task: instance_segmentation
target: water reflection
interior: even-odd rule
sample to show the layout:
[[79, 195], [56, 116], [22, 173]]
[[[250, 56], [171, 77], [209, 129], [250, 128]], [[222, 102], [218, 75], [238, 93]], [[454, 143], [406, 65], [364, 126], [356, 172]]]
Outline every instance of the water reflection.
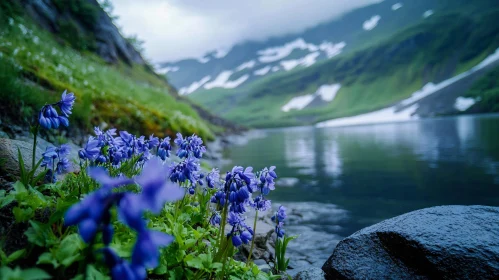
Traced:
[[323, 225], [325, 231], [331, 231], [331, 226], [338, 230], [333, 234], [348, 235], [361, 228], [382, 220], [413, 210], [437, 205], [452, 204], [472, 204], [499, 205], [499, 116], [473, 117], [464, 117], [424, 120], [415, 122], [339, 128], [316, 128], [308, 127], [259, 131], [259, 137], [248, 140], [245, 144], [231, 147], [226, 151], [226, 156], [239, 165], [251, 165], [257, 169], [276, 164], [279, 177], [295, 178], [298, 183], [290, 187], [278, 188], [271, 197], [274, 201], [301, 202], [317, 202], [336, 205], [349, 213], [349, 218], [334, 225]]

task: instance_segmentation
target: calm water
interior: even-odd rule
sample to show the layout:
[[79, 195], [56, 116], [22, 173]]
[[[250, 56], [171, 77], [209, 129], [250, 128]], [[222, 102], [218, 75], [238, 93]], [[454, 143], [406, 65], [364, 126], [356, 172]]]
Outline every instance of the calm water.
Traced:
[[[246, 166], [250, 165], [258, 169], [270, 165], [276, 165], [279, 178], [284, 178], [271, 197], [272, 201], [288, 204], [304, 215], [302, 222], [317, 231], [337, 236], [338, 240], [362, 228], [388, 218], [414, 210], [432, 206], [456, 204], [465, 205], [499, 205], [499, 116], [468, 116], [427, 120], [405, 123], [337, 128], [320, 128], [308, 127], [255, 131], [237, 139], [235, 144], [224, 150], [224, 157], [231, 160], [222, 170], [227, 170], [234, 164]], [[295, 223], [292, 230], [298, 233], [303, 229]]]

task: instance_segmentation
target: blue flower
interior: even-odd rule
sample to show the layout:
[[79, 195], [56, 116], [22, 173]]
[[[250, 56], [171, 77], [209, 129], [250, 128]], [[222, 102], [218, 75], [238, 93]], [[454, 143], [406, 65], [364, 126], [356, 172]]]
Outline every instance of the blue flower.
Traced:
[[177, 133], [177, 138], [173, 142], [178, 146], [177, 155], [180, 158], [184, 158], [189, 156], [193, 156], [198, 159], [202, 157], [203, 153], [206, 153], [206, 148], [203, 144], [203, 142], [201, 138], [195, 135], [190, 136], [184, 139], [181, 133]]
[[80, 150], [78, 154], [79, 154], [80, 159], [85, 160], [90, 160], [92, 161], [96, 159], [100, 153], [101, 148], [99, 144], [99, 140], [95, 139], [94, 137], [90, 137], [87, 142], [84, 148]]
[[232, 235], [232, 242], [235, 247], [238, 247], [242, 245], [242, 241], [239, 235]]
[[220, 182], [220, 177], [219, 170], [214, 168], [211, 172], [210, 171], [206, 177], [206, 181], [209, 188], [218, 188], [218, 186]]
[[112, 177], [111, 177], [106, 169], [102, 167], [89, 167], [87, 170], [87, 174], [93, 179], [102, 185], [103, 188], [108, 189], [109, 189], [126, 185], [132, 184], [133, 182], [134, 181], [124, 176]]
[[278, 210], [274, 216], [272, 217], [272, 221], [276, 221], [277, 218], [277, 222], [283, 222], [286, 217], [287, 217], [286, 213], [286, 209], [283, 205], [279, 206]]
[[111, 268], [111, 273], [112, 279], [131, 280], [146, 279], [146, 270], [144, 267], [137, 264], [131, 264], [125, 261], [118, 256], [111, 248], [106, 247], [102, 249], [104, 257], [107, 266]]
[[167, 180], [168, 168], [157, 158], [153, 158], [145, 163], [142, 172], [135, 180], [142, 188], [141, 197], [143, 201], [145, 209], [149, 210], [155, 214], [158, 214], [163, 209], [164, 203], [176, 201], [184, 196], [184, 190], [176, 185]]
[[158, 137], [154, 137], [154, 135], [150, 135], [149, 138], [148, 145], [148, 149], [151, 149], [156, 147], [159, 146], [160, 142]]
[[73, 108], [74, 103], [76, 98], [73, 93], [69, 93], [68, 95], [66, 89], [62, 94], [61, 99], [57, 104], [60, 108], [62, 112], [66, 117], [70, 115], [72, 113], [71, 111]]
[[140, 264], [146, 268], [155, 268], [158, 264], [159, 252], [159, 248], [169, 245], [174, 240], [173, 236], [167, 234], [162, 232], [156, 231], [144, 231], [139, 233], [132, 255], [132, 264]]
[[251, 233], [249, 231], [246, 231], [242, 232], [240, 236], [243, 243], [248, 244], [250, 240], [251, 241], [253, 237]]
[[221, 222], [221, 217], [219, 213], [215, 213], [211, 216], [210, 220], [210, 224], [214, 226], [219, 226]]

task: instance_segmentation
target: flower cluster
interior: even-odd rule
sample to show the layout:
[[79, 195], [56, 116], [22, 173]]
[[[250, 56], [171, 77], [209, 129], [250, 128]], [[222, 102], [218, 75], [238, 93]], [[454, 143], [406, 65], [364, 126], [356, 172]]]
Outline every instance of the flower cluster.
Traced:
[[280, 238], [284, 237], [285, 233], [285, 230], [283, 229], [284, 221], [287, 215], [286, 214], [286, 209], [285, 207], [281, 205], [278, 209], [278, 210], [272, 217], [272, 222], [273, 220], [276, 224], [275, 231], [278, 237], [279, 238]]
[[[176, 154], [181, 160], [180, 162], [173, 162], [170, 166], [170, 180], [173, 182], [186, 185], [189, 189], [189, 194], [194, 194], [197, 184], [203, 185], [204, 174], [200, 172], [200, 160], [202, 156], [206, 151], [206, 149], [201, 138], [195, 135], [189, 136], [185, 138], [178, 132], [174, 142], [178, 148]], [[170, 146], [167, 147], [171, 150]]]
[[70, 145], [64, 144], [58, 147], [47, 147], [45, 152], [42, 154], [43, 158], [41, 166], [48, 170], [46, 174], [46, 181], [53, 183], [56, 182], [56, 174], [64, 174], [70, 171], [71, 167], [68, 157], [70, 153]]
[[[68, 118], [71, 113], [76, 98], [73, 93], [67, 93], [67, 91], [64, 91], [59, 102], [52, 104], [44, 105], [40, 111], [38, 115], [38, 121], [41, 126], [46, 129], [57, 128], [61, 125], [67, 127], [69, 126], [69, 122]], [[58, 106], [62, 114], [63, 115], [59, 115], [56, 109], [53, 107]]]
[[[220, 184], [220, 174], [215, 169], [206, 176], [206, 180], [208, 187], [218, 189], [211, 198], [211, 202], [216, 204], [219, 209], [226, 207], [229, 212], [227, 221], [232, 227], [232, 231], [227, 235], [231, 237], [233, 245], [237, 247], [244, 243], [245, 244], [252, 240], [254, 233], [253, 229], [245, 224], [242, 214], [246, 212], [248, 206], [254, 208], [258, 211], [265, 211], [271, 208], [271, 201], [266, 199], [265, 195], [269, 194], [270, 190], [275, 189], [274, 184], [274, 179], [278, 177], [275, 172], [275, 167], [266, 168], [256, 174], [253, 173], [253, 167], [244, 168], [240, 166], [235, 166], [231, 171], [226, 173], [224, 184]], [[215, 211], [210, 220], [211, 225], [220, 225], [221, 218], [219, 213]], [[253, 201], [252, 194], [259, 191], [260, 193]]]
[[254, 199], [253, 207], [258, 211], [262, 211], [263, 212], [271, 208], [271, 201], [267, 200], [265, 196], [269, 194], [271, 190], [275, 190], [275, 185], [274, 181], [277, 177], [277, 175], [274, 170], [275, 170], [275, 166], [271, 166], [270, 168], [265, 168], [257, 174], [259, 179], [257, 186], [257, 190], [261, 193]]
[[[101, 184], [101, 188], [85, 197], [81, 202], [71, 207], [65, 215], [65, 222], [67, 226], [78, 225], [80, 235], [85, 242], [92, 243], [97, 233], [102, 231], [102, 241], [106, 247], [102, 250], [107, 264], [110, 268], [113, 279], [146, 279], [146, 269], [158, 266], [159, 248], [167, 245], [173, 241], [173, 237], [162, 232], [147, 230], [146, 221], [143, 217], [144, 212], [148, 211], [156, 215], [160, 213], [165, 203], [178, 200], [184, 196], [184, 190], [169, 181], [166, 175], [167, 169], [159, 158], [153, 158], [145, 163], [142, 173], [131, 180], [123, 176], [115, 177], [110, 177], [107, 171], [102, 167], [90, 167], [87, 174]], [[113, 227], [111, 221], [111, 208], [116, 205], [119, 217], [126, 225], [137, 232], [137, 239], [132, 254], [131, 262], [122, 259], [109, 247], [113, 237]], [[138, 184], [141, 188], [140, 194], [128, 191], [115, 191], [116, 188], [134, 183]]]
[[96, 136], [89, 138], [84, 148], [79, 151], [79, 156], [81, 160], [88, 160], [93, 163], [99, 164], [110, 163], [115, 166], [119, 166], [124, 161], [138, 155], [140, 156], [140, 161], [144, 162], [150, 158], [154, 153], [159, 154], [168, 155], [167, 150], [169, 143], [169, 137], [167, 137], [160, 142], [159, 138], [151, 135], [147, 140], [145, 136], [137, 137], [125, 131], [120, 131], [118, 137], [115, 129], [110, 129], [105, 132], [96, 127], [94, 130]]

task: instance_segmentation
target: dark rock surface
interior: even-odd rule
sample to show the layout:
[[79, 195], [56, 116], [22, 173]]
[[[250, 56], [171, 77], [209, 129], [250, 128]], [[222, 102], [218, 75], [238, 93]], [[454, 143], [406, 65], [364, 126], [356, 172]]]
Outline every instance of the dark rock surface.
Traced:
[[[15, 140], [4, 138], [0, 138], [0, 158], [3, 162], [0, 166], [0, 170], [1, 174], [11, 177], [19, 177], [20, 173], [18, 157], [18, 147], [20, 151], [24, 162], [24, 166], [27, 170], [31, 170], [32, 158], [32, 153], [33, 151], [32, 144], [24, 141]], [[36, 150], [36, 159], [42, 158], [42, 151], [39, 147]]]
[[77, 0], [80, 1], [86, 1], [88, 4], [96, 7], [98, 11], [95, 24], [94, 23], [92, 31], [78, 18], [73, 17], [73, 15], [58, 10], [56, 4], [51, 0], [23, 0], [24, 7], [31, 17], [42, 26], [52, 32], [58, 34], [58, 20], [70, 20], [74, 21], [82, 32], [86, 33], [90, 33], [94, 35], [96, 40], [96, 53], [109, 63], [114, 63], [120, 60], [130, 64], [134, 63], [147, 66], [147, 64], [139, 52], [135, 50], [133, 46], [125, 39], [122, 36], [117, 28], [104, 10], [102, 10], [96, 0]]
[[440, 206], [415, 211], [390, 219], [361, 230], [346, 238], [338, 244], [332, 255], [322, 267], [326, 275], [326, 279], [499, 279], [499, 207], [477, 206]]
[[314, 267], [300, 272], [296, 274], [296, 276], [292, 279], [295, 280], [316, 280], [325, 279], [325, 276], [324, 271], [323, 271], [319, 268]]

